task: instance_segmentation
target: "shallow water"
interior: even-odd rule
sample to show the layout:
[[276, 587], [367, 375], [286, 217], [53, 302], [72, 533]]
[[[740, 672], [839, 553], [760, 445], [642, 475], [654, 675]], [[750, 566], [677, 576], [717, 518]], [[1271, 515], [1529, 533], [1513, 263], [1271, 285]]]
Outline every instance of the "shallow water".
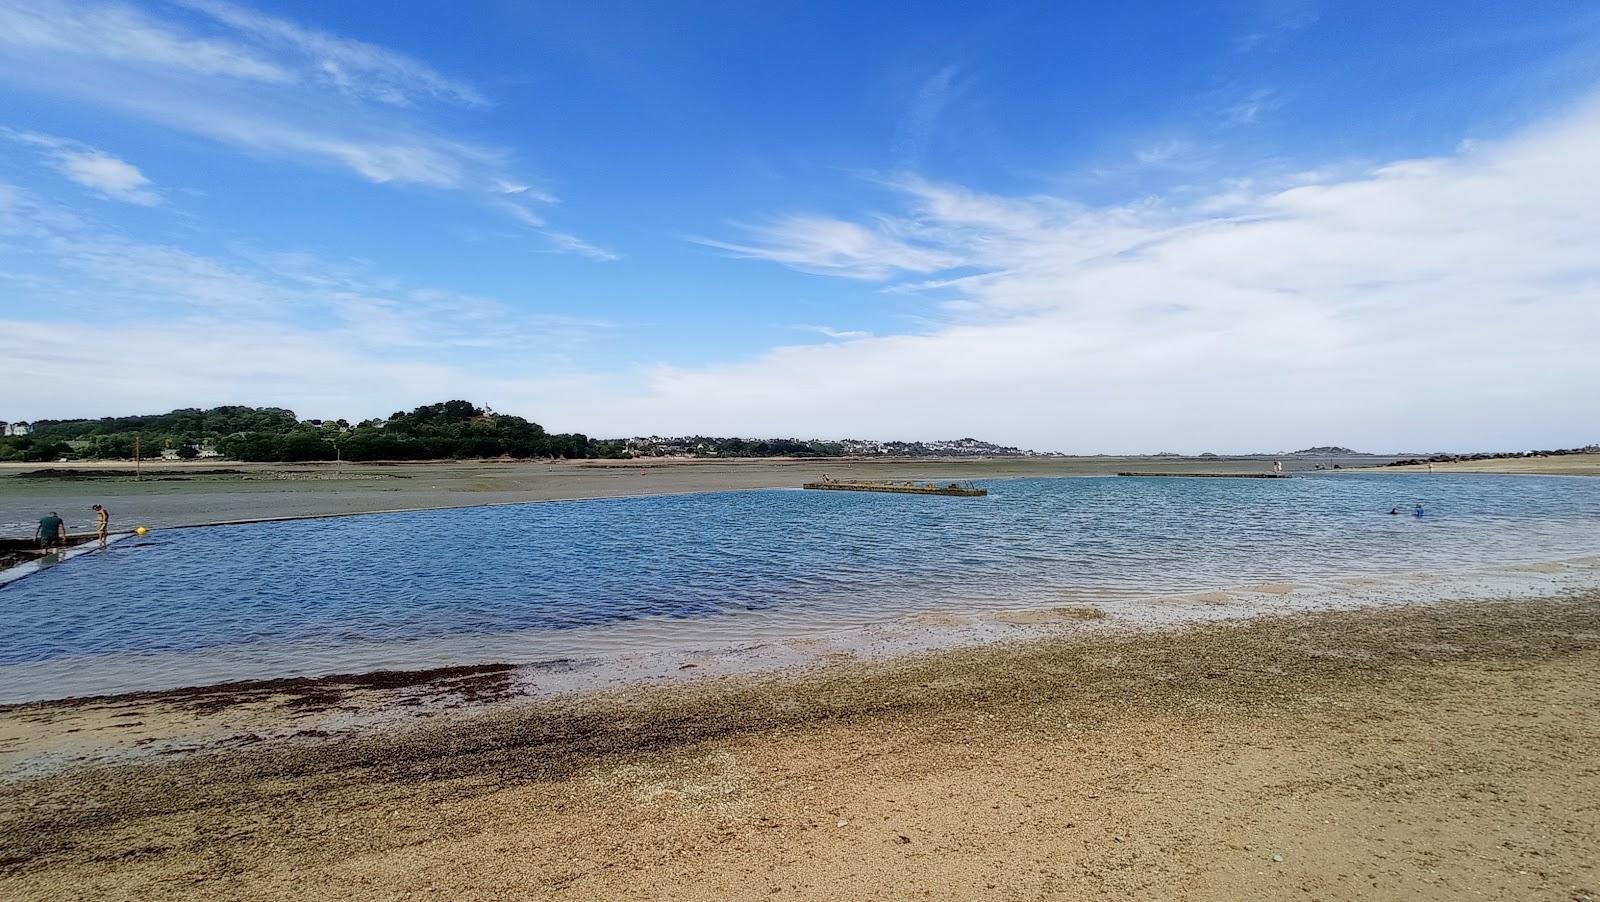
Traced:
[[[1412, 598], [1531, 585], [1561, 588], [1592, 578], [1600, 569], [1506, 567], [1600, 552], [1600, 479], [1402, 474], [1348, 474], [1281, 480], [1138, 478], [1023, 479], [988, 482], [989, 497], [976, 499], [854, 493], [763, 491], [538, 504], [163, 531], [123, 542], [0, 588], [0, 702], [171, 686], [203, 681], [496, 660], [587, 659], [650, 652], [704, 652], [731, 645], [838, 636], [928, 611], [963, 618], [1002, 610], [1091, 603], [1115, 614], [1169, 610], [1186, 595], [1202, 608], [1219, 589], [1270, 607], [1292, 598], [1369, 603], [1375, 596]], [[1413, 501], [1423, 502], [1425, 517], [1409, 516]]]

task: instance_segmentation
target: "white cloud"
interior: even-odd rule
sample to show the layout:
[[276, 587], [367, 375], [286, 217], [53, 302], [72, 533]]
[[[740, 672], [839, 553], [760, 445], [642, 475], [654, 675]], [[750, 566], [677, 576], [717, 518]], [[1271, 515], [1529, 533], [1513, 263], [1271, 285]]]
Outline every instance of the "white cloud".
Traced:
[[612, 261], [620, 259], [620, 255], [601, 247], [592, 244], [572, 234], [553, 230], [543, 230], [542, 234], [547, 240], [552, 248], [557, 251], [577, 254], [601, 261]]
[[900, 272], [928, 273], [958, 265], [960, 259], [933, 248], [917, 246], [905, 240], [891, 223], [879, 223], [876, 227], [821, 216], [789, 215], [750, 228], [752, 243], [727, 242], [708, 239], [695, 239], [700, 243], [726, 251], [735, 256], [779, 262], [804, 271], [867, 280], [880, 280]]
[[117, 3], [88, 4], [46, 0], [8, 0], [0, 5], [0, 43], [11, 45], [15, 50], [31, 52], [44, 51], [59, 56], [101, 59], [120, 64], [157, 66], [206, 75], [272, 83], [294, 82], [294, 73], [237, 42], [186, 34], [182, 29], [155, 19], [133, 7]]
[[368, 43], [342, 38], [219, 0], [177, 0], [178, 4], [231, 30], [227, 37], [199, 35], [182, 23], [124, 3], [72, 0], [7, 0], [0, 8], [0, 41], [24, 51], [44, 49], [57, 54], [271, 84], [300, 83], [325, 86], [352, 97], [399, 105], [429, 100], [483, 107], [488, 102], [471, 84], [443, 75], [416, 58]]
[[1314, 24], [1319, 18], [1318, 4], [1312, 0], [1258, 0], [1253, 4], [1252, 17], [1255, 21], [1255, 29], [1244, 34], [1237, 40], [1237, 49], [1242, 52], [1249, 52]]
[[[400, 289], [367, 273], [294, 254], [225, 261], [124, 241], [0, 185], [0, 277], [19, 306], [0, 323], [0, 376], [17, 381], [59, 371], [52, 393], [12, 416], [115, 412], [233, 399], [292, 404], [313, 415], [375, 412], [453, 394], [481, 397], [559, 428], [609, 435], [649, 432], [933, 438], [961, 434], [1062, 451], [1271, 450], [1322, 444], [1401, 450], [1567, 445], [1593, 441], [1600, 384], [1600, 216], [1600, 172], [1591, 163], [1600, 138], [1600, 98], [1509, 137], [1464, 143], [1455, 154], [1357, 169], [1340, 161], [1272, 183], [1251, 172], [1218, 183], [1213, 192], [1094, 207], [1056, 196], [1009, 197], [910, 177], [890, 181], [888, 209], [848, 216], [776, 216], [741, 241], [711, 243], [732, 253], [927, 299], [927, 326], [914, 334], [853, 336], [781, 347], [728, 363], [584, 373], [569, 360], [528, 363], [525, 350], [582, 341], [592, 325], [516, 318], [482, 299]], [[35, 298], [63, 307], [55, 319], [25, 319], [20, 311], [49, 310]], [[126, 313], [97, 306], [110, 299], [127, 300]]]
[[1192, 160], [1197, 150], [1194, 142], [1183, 139], [1167, 139], [1136, 148], [1133, 153], [1136, 162], [1143, 166], [1160, 167], [1170, 166]]
[[922, 81], [908, 103], [906, 111], [897, 124], [893, 150], [901, 165], [911, 167], [918, 165], [925, 149], [946, 109], [961, 96], [964, 87], [956, 81], [960, 73], [958, 66], [950, 65], [942, 68]]
[[177, 0], [181, 5], [206, 15], [261, 43], [288, 51], [303, 60], [303, 69], [310, 78], [326, 81], [342, 93], [397, 105], [409, 105], [418, 99], [438, 100], [472, 106], [486, 106], [488, 102], [471, 84], [442, 74], [415, 58], [368, 43], [342, 38], [219, 0]]
[[556, 405], [540, 401], [573, 396], [595, 387], [595, 380], [539, 358], [509, 361], [494, 356], [492, 366], [476, 366], [471, 359], [396, 354], [394, 350], [353, 342], [340, 332], [309, 330], [278, 322], [239, 322], [199, 317], [163, 321], [78, 320], [60, 323], [23, 319], [0, 310], [0, 378], [16, 384], [34, 384], [47, 373], [51, 390], [6, 398], [4, 415], [13, 419], [153, 412], [188, 406], [231, 404], [286, 406], [302, 416], [367, 418], [453, 397], [490, 401], [499, 410], [499, 399], [515, 398], [526, 405], [510, 412], [531, 417], [554, 431], [580, 430], [591, 418], [562, 411], [551, 417]]
[[60, 168], [67, 177], [81, 185], [98, 191], [113, 198], [140, 205], [153, 205], [159, 202], [158, 196], [147, 188], [149, 181], [136, 167], [118, 158], [102, 152], [67, 152], [60, 157]]
[[[388, 385], [399, 398], [432, 381], [447, 385], [449, 367], [435, 363], [373, 354], [366, 348], [344, 342], [335, 334], [308, 332], [279, 324], [237, 323], [205, 319], [126, 323], [83, 322], [47, 323], [10, 318], [0, 321], [0, 371], [6, 379], [36, 378], [48, 372], [55, 396], [53, 404], [36, 403], [41, 416], [53, 409], [77, 410], [92, 416], [98, 411], [170, 409], [173, 396], [195, 396], [198, 403], [306, 404], [310, 399], [374, 394]], [[314, 386], [296, 373], [308, 369], [324, 375]], [[20, 361], [37, 368], [29, 378]]]
[[861, 330], [841, 330], [821, 325], [806, 325], [802, 324], [790, 327], [798, 331], [809, 332], [821, 335], [829, 339], [837, 341], [850, 341], [873, 337], [872, 332]]
[[[454, 137], [428, 125], [419, 107], [431, 102], [483, 109], [489, 103], [476, 88], [397, 51], [331, 34], [220, 0], [178, 0], [177, 7], [143, 9], [107, 0], [0, 0], [0, 85], [103, 108], [222, 144], [255, 157], [347, 171], [371, 183], [459, 191], [509, 213], [539, 234], [550, 248], [608, 260], [616, 255], [566, 233], [546, 229], [537, 208], [554, 204], [556, 199], [514, 176], [508, 152]], [[83, 160], [77, 169], [103, 181], [117, 176], [108, 160]], [[121, 199], [145, 202], [151, 197], [132, 188]]]
[[449, 189], [468, 189], [497, 156], [491, 152], [402, 129], [390, 131], [368, 129], [363, 135], [346, 135], [330, 130], [303, 127], [288, 120], [188, 104], [184, 100], [130, 99], [129, 106], [174, 127], [266, 156], [334, 163], [374, 183], [412, 185]]
[[[238, 252], [223, 260], [175, 246], [131, 240], [51, 205], [21, 188], [0, 183], [0, 297], [0, 378], [31, 382], [50, 372], [53, 391], [7, 402], [31, 405], [10, 415], [36, 418], [67, 409], [83, 412], [174, 406], [180, 397], [250, 399], [257, 403], [312, 403], [340, 396], [367, 413], [391, 410], [397, 399], [422, 402], [438, 392], [459, 393], [493, 382], [515, 382], [523, 391], [544, 382], [493, 374], [536, 373], [552, 380], [573, 369], [573, 362], [609, 324], [580, 318], [519, 313], [498, 300], [450, 291], [403, 286], [357, 262], [330, 263], [305, 253]], [[331, 414], [341, 406], [325, 402], [315, 410]]]
[[494, 180], [491, 188], [493, 192], [510, 197], [514, 197], [545, 204], [553, 204], [557, 202], [556, 198], [529, 185], [500, 178]]
[[601, 261], [613, 261], [621, 258], [618, 254], [588, 242], [572, 234], [549, 228], [544, 217], [533, 208], [525, 190], [501, 191], [502, 196], [491, 199], [492, 205], [504, 211], [513, 218], [537, 231], [546, 241], [550, 249], [556, 252], [577, 254]]
[[70, 180], [109, 198], [143, 206], [153, 206], [160, 203], [161, 198], [150, 186], [150, 180], [135, 166], [113, 155], [81, 143], [57, 137], [0, 128], [0, 136], [39, 148], [54, 168]]
[[651, 429], [822, 434], [985, 435], [1004, 441], [1076, 450], [1246, 450], [1332, 442], [1390, 449], [1590, 442], [1600, 385], [1600, 216], [1600, 177], [1591, 160], [1600, 139], [1600, 102], [1591, 102], [1505, 140], [1472, 142], [1450, 157], [1399, 161], [1355, 174], [1336, 166], [1273, 186], [1234, 179], [1198, 202], [1156, 199], [1122, 207], [1087, 208], [1060, 198], [1009, 198], [924, 182], [899, 182], [900, 212], [856, 218], [779, 218], [752, 243], [723, 247], [808, 272], [879, 281], [887, 291], [933, 294], [947, 312], [923, 333], [781, 348], [742, 362], [694, 370], [660, 370], [643, 398], [616, 401], [609, 418]]
[[1284, 99], [1277, 91], [1269, 88], [1259, 88], [1224, 108], [1223, 112], [1224, 120], [1229, 125], [1248, 125], [1257, 123], [1262, 116], [1283, 107]]

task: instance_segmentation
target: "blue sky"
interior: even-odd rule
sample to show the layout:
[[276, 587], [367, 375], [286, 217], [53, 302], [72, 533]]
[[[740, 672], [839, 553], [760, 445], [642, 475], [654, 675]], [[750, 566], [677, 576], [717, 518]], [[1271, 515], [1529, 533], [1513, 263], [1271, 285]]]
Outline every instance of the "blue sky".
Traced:
[[307, 416], [367, 416], [457, 395], [589, 434], [681, 433], [928, 438], [968, 435], [1068, 452], [1277, 449], [1332, 442], [1376, 449], [1489, 448], [1589, 443], [1600, 386], [1600, 185], [1600, 9], [1591, 3], [1323, 3], [1274, 0], [1212, 4], [422, 3], [371, 4], [0, 0], [0, 379], [0, 418], [114, 414], [223, 403], [283, 404]]

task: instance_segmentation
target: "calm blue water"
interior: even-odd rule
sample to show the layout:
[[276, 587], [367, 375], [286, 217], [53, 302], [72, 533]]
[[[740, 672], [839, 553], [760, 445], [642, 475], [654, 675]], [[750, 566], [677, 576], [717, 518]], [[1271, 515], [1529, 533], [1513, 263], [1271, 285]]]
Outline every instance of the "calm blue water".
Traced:
[[[762, 491], [544, 504], [166, 531], [123, 542], [0, 588], [0, 665], [149, 653], [198, 653], [250, 645], [342, 646], [599, 626], [643, 618], [671, 618], [689, 627], [714, 615], [749, 615], [753, 635], [770, 619], [845, 625], [896, 612], [1026, 606], [1031, 599], [1077, 597], [1108, 600], [1245, 585], [1252, 582], [1435, 571], [1580, 555], [1600, 550], [1600, 479], [1495, 476], [1347, 475], [1280, 480], [1114, 478], [991, 481], [986, 499], [790, 491]], [[1418, 499], [1428, 510], [1423, 519], [1386, 513]]]

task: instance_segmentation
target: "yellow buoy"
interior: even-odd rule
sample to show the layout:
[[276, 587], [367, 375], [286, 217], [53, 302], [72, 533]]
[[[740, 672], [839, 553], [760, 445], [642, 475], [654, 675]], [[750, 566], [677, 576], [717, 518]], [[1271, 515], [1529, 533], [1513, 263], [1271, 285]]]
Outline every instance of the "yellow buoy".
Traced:
[[141, 526], [136, 527], [134, 531], [136, 535], [142, 536], [146, 535], [148, 531], [146, 527], [141, 525]]

